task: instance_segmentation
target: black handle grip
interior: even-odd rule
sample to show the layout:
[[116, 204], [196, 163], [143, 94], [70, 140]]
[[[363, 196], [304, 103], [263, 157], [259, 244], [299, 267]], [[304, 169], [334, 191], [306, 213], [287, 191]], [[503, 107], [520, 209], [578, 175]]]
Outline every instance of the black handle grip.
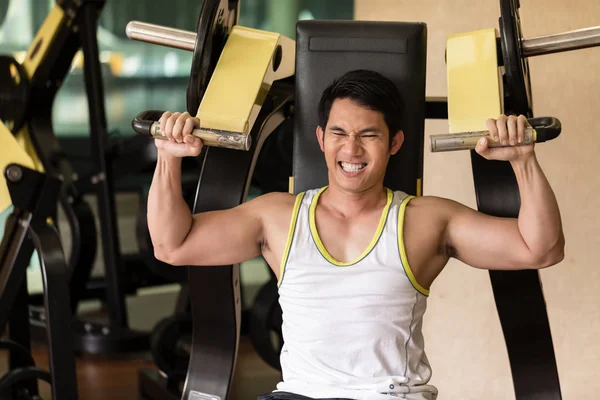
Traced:
[[528, 119], [529, 124], [535, 129], [536, 133], [536, 142], [543, 142], [557, 138], [561, 132], [561, 122], [557, 118], [551, 117], [538, 117], [534, 118]]
[[164, 112], [165, 111], [153, 110], [148, 110], [139, 113], [132, 121], [132, 127], [135, 132], [142, 135], [151, 136], [151, 128], [152, 124], [158, 121]]

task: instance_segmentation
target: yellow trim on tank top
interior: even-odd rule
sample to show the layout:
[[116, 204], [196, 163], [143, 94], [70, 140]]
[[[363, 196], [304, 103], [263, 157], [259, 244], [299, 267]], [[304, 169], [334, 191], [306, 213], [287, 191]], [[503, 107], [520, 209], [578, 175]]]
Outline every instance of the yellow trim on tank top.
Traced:
[[406, 252], [404, 240], [404, 219], [407, 203], [416, 196], [407, 196], [401, 203], [398, 212], [398, 245], [401, 258], [402, 264], [407, 276], [416, 290], [417, 290], [425, 296], [429, 296], [430, 290], [423, 287], [418, 283], [415, 277], [409, 264]]
[[290, 222], [287, 239], [283, 255], [281, 260], [280, 267], [280, 274], [277, 285], [280, 286], [285, 272], [285, 268], [289, 255], [290, 250], [294, 235], [300, 208], [305, 192], [300, 192], [296, 197]]
[[316, 193], [311, 202], [309, 214], [310, 227], [311, 235], [322, 256], [331, 263], [337, 266], [351, 266], [363, 260], [373, 249], [379, 240], [385, 226], [389, 211], [393, 198], [393, 192], [388, 188], [386, 188], [387, 194], [387, 203], [383, 210], [377, 229], [371, 241], [366, 249], [355, 260], [348, 262], [342, 262], [335, 259], [327, 250], [321, 240], [316, 225], [316, 209], [319, 197], [325, 190], [328, 186], [325, 186]]

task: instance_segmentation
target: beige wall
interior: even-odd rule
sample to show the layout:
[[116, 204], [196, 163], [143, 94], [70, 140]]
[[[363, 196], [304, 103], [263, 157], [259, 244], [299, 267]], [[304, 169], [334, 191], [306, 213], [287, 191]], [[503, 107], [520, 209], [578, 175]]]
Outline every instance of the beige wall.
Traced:
[[[556, 352], [564, 399], [595, 399], [600, 389], [600, 222], [597, 211], [600, 195], [600, 129], [597, 119], [600, 114], [600, 48], [596, 48], [534, 58], [530, 62], [535, 116], [549, 115], [558, 117], [563, 122], [563, 134], [558, 140], [536, 147], [540, 161], [556, 193], [561, 209], [567, 241], [565, 260], [559, 265], [541, 272]], [[433, 286], [425, 322], [426, 347], [434, 372], [432, 381], [440, 390], [439, 399], [510, 399], [514, 397], [508, 361], [487, 272], [474, 269], [458, 262], [451, 262]], [[356, 0], [355, 20], [420, 21], [428, 24], [428, 51], [427, 96], [446, 96], [446, 85], [444, 55], [445, 39], [448, 34], [498, 26], [499, 8], [497, 0], [410, 0]], [[600, 2], [596, 0], [522, 0], [521, 17], [524, 35], [528, 37], [553, 33], [600, 24]], [[429, 154], [425, 154], [424, 194], [445, 196], [476, 207], [468, 153]], [[427, 121], [426, 134], [446, 132], [448, 128], [446, 121]]]

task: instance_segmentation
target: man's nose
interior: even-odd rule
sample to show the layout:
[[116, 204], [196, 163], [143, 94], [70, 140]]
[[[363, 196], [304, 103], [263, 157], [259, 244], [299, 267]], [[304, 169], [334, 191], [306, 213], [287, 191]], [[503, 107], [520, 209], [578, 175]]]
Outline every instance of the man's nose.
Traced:
[[361, 152], [362, 150], [362, 144], [361, 139], [359, 135], [358, 135], [351, 134], [347, 136], [346, 142], [344, 146], [344, 148], [348, 153], [352, 154], [356, 154]]

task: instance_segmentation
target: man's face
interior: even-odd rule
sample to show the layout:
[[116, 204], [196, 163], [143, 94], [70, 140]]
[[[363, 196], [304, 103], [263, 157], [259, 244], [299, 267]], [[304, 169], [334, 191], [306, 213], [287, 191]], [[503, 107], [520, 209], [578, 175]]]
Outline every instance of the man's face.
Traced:
[[331, 108], [328, 122], [324, 132], [320, 126], [316, 132], [322, 152], [324, 152], [329, 173], [329, 182], [344, 190], [354, 192], [362, 192], [382, 183], [384, 178], [389, 157], [399, 150], [403, 141], [403, 131], [396, 132], [391, 147], [389, 141], [389, 132], [382, 113], [367, 109], [349, 99], [336, 99]]

